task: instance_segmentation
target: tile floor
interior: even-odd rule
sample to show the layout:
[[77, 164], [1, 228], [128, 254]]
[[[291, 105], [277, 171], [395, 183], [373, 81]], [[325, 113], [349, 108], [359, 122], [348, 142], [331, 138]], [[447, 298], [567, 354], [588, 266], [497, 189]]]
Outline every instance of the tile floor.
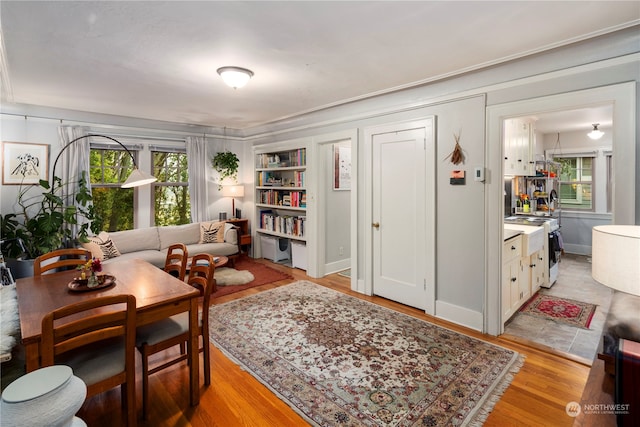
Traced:
[[596, 282], [591, 276], [591, 257], [570, 254], [566, 254], [562, 257], [559, 267], [559, 276], [555, 284], [549, 289], [541, 288], [540, 292], [563, 298], [568, 298], [588, 303], [596, 304], [597, 308], [588, 330], [557, 323], [552, 320], [541, 319], [529, 315], [517, 313], [511, 318], [505, 328], [505, 333], [526, 339], [533, 342], [545, 345], [557, 350], [581, 357], [587, 360], [593, 360], [601, 345], [601, 334], [610, 304], [612, 293], [611, 289]]

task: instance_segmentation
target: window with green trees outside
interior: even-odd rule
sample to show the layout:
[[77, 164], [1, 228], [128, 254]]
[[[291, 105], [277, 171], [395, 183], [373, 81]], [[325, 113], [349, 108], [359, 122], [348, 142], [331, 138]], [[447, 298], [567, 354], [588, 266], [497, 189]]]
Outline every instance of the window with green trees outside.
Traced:
[[156, 226], [177, 225], [191, 223], [190, 212], [190, 200], [188, 188], [188, 174], [187, 155], [183, 152], [170, 152], [152, 151], [154, 169], [153, 174], [158, 180], [154, 185], [154, 218]]
[[[151, 199], [143, 200], [136, 196], [137, 188], [121, 189], [121, 184], [126, 181], [132, 170], [132, 163], [131, 158], [125, 151], [116, 149], [92, 148], [90, 155], [90, 171], [93, 200], [95, 208], [104, 220], [104, 230], [110, 232], [134, 229], [136, 206], [141, 203], [153, 204], [153, 225], [160, 226], [185, 224], [190, 223], [190, 201], [188, 189], [188, 176], [187, 157], [185, 152], [174, 152], [152, 151], [153, 169], [153, 175], [159, 180], [151, 186]], [[137, 159], [138, 151], [131, 151]]]
[[[120, 185], [125, 182], [132, 170], [132, 163], [131, 158], [124, 150], [100, 149], [91, 149], [90, 156], [90, 170], [91, 186], [94, 206], [99, 215], [101, 215], [104, 221], [103, 229], [109, 232], [134, 229], [134, 188], [122, 189]], [[136, 156], [136, 152], [131, 152]]]

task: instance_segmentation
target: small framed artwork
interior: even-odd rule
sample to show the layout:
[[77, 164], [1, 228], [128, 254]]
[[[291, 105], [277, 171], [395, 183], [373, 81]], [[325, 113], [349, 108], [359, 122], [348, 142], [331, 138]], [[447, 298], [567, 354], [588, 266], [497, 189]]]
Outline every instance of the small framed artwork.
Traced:
[[4, 185], [38, 184], [40, 180], [48, 180], [48, 155], [49, 145], [43, 144], [38, 144], [11, 142], [2, 142], [2, 181]]
[[333, 190], [350, 190], [351, 186], [351, 144], [342, 142], [333, 144]]
[[464, 170], [452, 170], [450, 176], [450, 185], [464, 185], [466, 184], [465, 179], [465, 175], [466, 175]]

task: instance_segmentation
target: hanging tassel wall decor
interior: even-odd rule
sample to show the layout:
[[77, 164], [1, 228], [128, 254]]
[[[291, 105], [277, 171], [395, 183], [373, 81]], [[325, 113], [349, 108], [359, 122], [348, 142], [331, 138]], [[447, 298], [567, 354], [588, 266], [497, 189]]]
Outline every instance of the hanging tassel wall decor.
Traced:
[[462, 149], [459, 143], [461, 133], [457, 135], [454, 132], [454, 138], [456, 142], [453, 152], [448, 155], [445, 159], [445, 160], [449, 158], [451, 159], [451, 163], [455, 165], [457, 165], [464, 161], [464, 157]]

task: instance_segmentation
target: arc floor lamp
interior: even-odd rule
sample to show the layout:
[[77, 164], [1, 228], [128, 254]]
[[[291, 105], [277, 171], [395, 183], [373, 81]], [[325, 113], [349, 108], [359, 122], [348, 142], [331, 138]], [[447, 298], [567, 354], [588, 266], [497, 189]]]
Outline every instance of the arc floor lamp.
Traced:
[[74, 139], [65, 145], [58, 154], [54, 162], [52, 170], [52, 176], [55, 180], [55, 172], [57, 163], [64, 151], [76, 142], [85, 138], [90, 138], [99, 137], [108, 139], [116, 143], [124, 149], [131, 158], [133, 166], [133, 170], [126, 181], [121, 186], [121, 188], [130, 188], [149, 184], [157, 181], [157, 178], [139, 169], [133, 155], [129, 149], [115, 138], [109, 136], [98, 134], [87, 134]]

